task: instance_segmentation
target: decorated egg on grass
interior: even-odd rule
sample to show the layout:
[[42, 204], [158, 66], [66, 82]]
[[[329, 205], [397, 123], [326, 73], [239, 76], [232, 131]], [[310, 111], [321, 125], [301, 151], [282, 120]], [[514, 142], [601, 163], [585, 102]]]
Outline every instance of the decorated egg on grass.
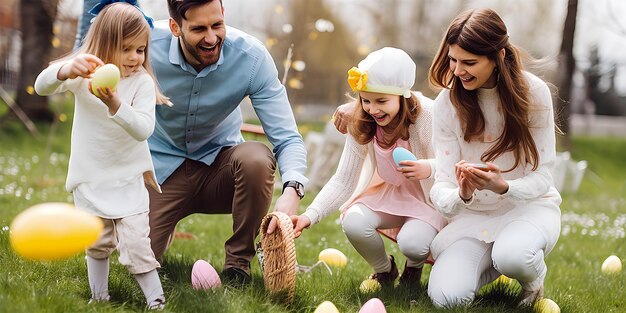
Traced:
[[495, 281], [496, 284], [503, 285], [507, 286], [513, 283], [513, 280], [510, 278], [504, 275], [500, 275]]
[[70, 257], [83, 251], [94, 243], [99, 237], [103, 228], [102, 221], [97, 217], [76, 208], [70, 203], [41, 203], [26, 209], [15, 217], [10, 226], [10, 240], [12, 248], [22, 257], [33, 260], [58, 260]]
[[336, 307], [332, 302], [328, 301], [324, 301], [315, 309], [314, 313], [339, 313], [338, 309]]
[[392, 154], [395, 164], [399, 167], [402, 165], [398, 164], [402, 161], [409, 160], [415, 161], [418, 159], [410, 151], [402, 147], [397, 147], [393, 150]]
[[107, 64], [100, 67], [93, 73], [91, 80], [91, 85], [92, 91], [96, 96], [100, 96], [96, 88], [100, 87], [104, 90], [107, 87], [111, 88], [111, 90], [115, 90], [116, 87], [120, 80], [120, 70], [116, 65], [112, 64]]
[[614, 255], [611, 255], [604, 261], [601, 267], [601, 271], [605, 274], [614, 274], [619, 273], [622, 269], [622, 264], [620, 258]]
[[366, 279], [360, 284], [359, 289], [361, 293], [365, 294], [374, 293], [380, 290], [381, 289], [381, 285], [377, 280], [373, 279]]
[[556, 303], [552, 300], [548, 298], [542, 298], [535, 303], [534, 308], [535, 312], [542, 313], [560, 313], [560, 308], [557, 303]]
[[368, 300], [361, 308], [358, 313], [386, 313], [386, 309], [383, 303], [380, 299], [376, 298], [371, 298], [373, 299]]
[[336, 249], [332, 248], [327, 248], [320, 252], [318, 257], [319, 261], [323, 261], [327, 264], [331, 266], [340, 267], [345, 267], [347, 263], [347, 257], [340, 251]]
[[207, 262], [203, 260], [197, 260], [194, 264], [192, 268], [191, 275], [191, 279], [192, 285], [194, 289], [202, 289], [206, 290], [208, 289], [217, 288], [221, 286], [221, 281], [218, 274], [214, 268]]

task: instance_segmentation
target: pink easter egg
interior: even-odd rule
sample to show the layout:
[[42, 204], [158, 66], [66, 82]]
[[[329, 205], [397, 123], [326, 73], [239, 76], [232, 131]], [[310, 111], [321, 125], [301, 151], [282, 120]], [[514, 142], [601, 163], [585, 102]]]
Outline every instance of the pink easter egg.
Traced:
[[380, 299], [376, 298], [373, 298], [369, 300], [360, 308], [359, 313], [386, 313], [385, 305], [383, 303]]
[[216, 288], [221, 286], [221, 281], [218, 274], [214, 268], [207, 262], [203, 260], [197, 260], [194, 264], [191, 273], [191, 277], [192, 285], [194, 289], [207, 289]]

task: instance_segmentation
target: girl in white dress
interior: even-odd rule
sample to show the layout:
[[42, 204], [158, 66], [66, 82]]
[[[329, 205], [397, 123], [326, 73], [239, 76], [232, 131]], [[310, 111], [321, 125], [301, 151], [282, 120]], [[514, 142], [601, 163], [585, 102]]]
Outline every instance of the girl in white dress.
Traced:
[[[379, 232], [397, 241], [400, 251], [408, 258], [399, 284], [409, 287], [419, 287], [422, 268], [430, 252], [430, 244], [435, 235], [445, 224], [444, 218], [433, 208], [428, 196], [431, 187], [434, 163], [431, 145], [431, 100], [418, 93], [409, 92], [415, 80], [415, 64], [404, 50], [386, 47], [370, 54], [349, 72], [348, 82], [358, 95], [343, 153], [336, 172], [303, 214], [292, 218], [297, 236], [305, 229], [340, 208], [342, 213], [342, 227], [350, 242], [361, 256], [368, 262], [375, 272], [371, 277], [386, 286], [392, 286], [399, 274], [393, 256], [387, 255]], [[411, 151], [417, 157], [417, 161], [408, 160], [400, 162], [400, 167], [393, 162], [392, 151], [397, 147], [402, 147]]]
[[520, 304], [529, 305], [542, 296], [547, 269], [544, 259], [556, 244], [560, 231], [560, 196], [554, 185], [550, 172], [555, 160], [555, 127], [550, 90], [544, 81], [523, 70], [518, 49], [509, 42], [506, 26], [496, 12], [489, 9], [464, 11], [452, 21], [430, 69], [429, 78], [432, 85], [443, 89], [435, 100], [433, 118], [433, 141], [436, 153], [436, 178], [430, 196], [436, 208], [449, 218], [449, 223], [434, 239], [431, 249], [435, 262], [430, 275], [428, 294], [436, 306], [464, 305], [471, 302], [480, 288], [502, 274], [520, 281], [523, 291]]
[[[146, 184], [160, 192], [160, 188], [156, 181], [147, 141], [155, 127], [155, 103], [170, 103], [158, 90], [149, 64], [148, 53], [151, 19], [146, 17], [137, 7], [126, 3], [103, 2], [97, 7], [99, 12], [90, 28], [83, 46], [74, 54], [53, 63], [40, 74], [35, 83], [37, 94], [44, 95], [70, 91], [75, 95], [75, 112], [72, 129], [71, 150], [66, 189], [73, 193], [76, 207], [87, 211], [101, 218], [105, 226], [101, 236], [93, 246], [87, 249], [87, 269], [92, 301], [109, 301], [108, 291], [109, 257], [114, 250], [119, 250], [119, 261], [134, 275], [144, 294], [149, 309], [162, 309], [165, 302], [164, 292], [156, 269], [160, 266], [155, 258], [150, 245], [148, 220], [149, 200]], [[98, 87], [95, 93], [91, 85], [91, 76], [97, 68], [106, 63], [115, 64], [120, 70], [122, 77], [116, 89]]]

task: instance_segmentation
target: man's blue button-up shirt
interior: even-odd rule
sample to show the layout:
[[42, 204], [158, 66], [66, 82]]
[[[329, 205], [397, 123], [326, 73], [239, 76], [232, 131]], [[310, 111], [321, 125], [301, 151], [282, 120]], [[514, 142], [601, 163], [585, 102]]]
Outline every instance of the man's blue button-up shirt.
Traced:
[[203, 162], [208, 165], [212, 164], [222, 147], [234, 146], [244, 141], [240, 131], [242, 121], [240, 103], [245, 97], [249, 97], [276, 156], [282, 181], [296, 180], [306, 185], [308, 180], [304, 175], [306, 168], [306, 149], [297, 128], [284, 86], [280, 82], [275, 64], [270, 54], [260, 41], [240, 30], [228, 26], [218, 62], [207, 67], [198, 72], [186, 62], [179, 46], [179, 39], [173, 36], [166, 24], [157, 22], [151, 36], [150, 55], [151, 63], [162, 91], [173, 103], [172, 107], [160, 105], [156, 107], [156, 124], [154, 134], [148, 139], [158, 181], [162, 184], [183, 162], [186, 158]]

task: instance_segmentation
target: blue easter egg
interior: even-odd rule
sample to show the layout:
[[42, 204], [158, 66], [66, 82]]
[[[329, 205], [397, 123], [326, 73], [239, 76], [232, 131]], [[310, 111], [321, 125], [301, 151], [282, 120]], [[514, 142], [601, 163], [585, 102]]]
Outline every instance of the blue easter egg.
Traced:
[[417, 159], [410, 151], [406, 149], [401, 147], [398, 147], [393, 150], [392, 154], [394, 161], [397, 166], [400, 166], [399, 162], [407, 160], [417, 160]]

